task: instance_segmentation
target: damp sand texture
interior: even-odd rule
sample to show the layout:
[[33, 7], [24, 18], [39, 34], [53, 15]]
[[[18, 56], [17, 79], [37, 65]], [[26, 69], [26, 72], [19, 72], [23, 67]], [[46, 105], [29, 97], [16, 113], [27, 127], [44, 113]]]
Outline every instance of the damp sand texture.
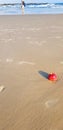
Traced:
[[[0, 16], [0, 130], [63, 130], [63, 15], [24, 15], [22, 16]], [[56, 73], [58, 77], [58, 81], [56, 82], [51, 82], [47, 79], [47, 75], [52, 72]]]

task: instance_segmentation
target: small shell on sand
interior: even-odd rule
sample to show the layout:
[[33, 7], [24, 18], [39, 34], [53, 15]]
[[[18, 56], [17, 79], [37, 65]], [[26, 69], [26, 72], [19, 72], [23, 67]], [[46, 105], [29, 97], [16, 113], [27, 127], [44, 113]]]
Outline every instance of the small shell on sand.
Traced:
[[5, 88], [2, 84], [0, 87], [0, 92], [2, 92]]

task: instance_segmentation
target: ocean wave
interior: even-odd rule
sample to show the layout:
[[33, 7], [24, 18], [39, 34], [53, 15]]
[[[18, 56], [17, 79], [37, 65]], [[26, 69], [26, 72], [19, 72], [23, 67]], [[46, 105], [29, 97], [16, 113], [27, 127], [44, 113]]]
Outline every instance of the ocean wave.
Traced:
[[[25, 3], [25, 8], [63, 8], [63, 3]], [[0, 4], [0, 7], [10, 7], [19, 6], [17, 7], [21, 6], [21, 3], [11, 3], [13, 4], [9, 3], [7, 4]]]
[[63, 8], [63, 3], [26, 3], [25, 6], [31, 8]]

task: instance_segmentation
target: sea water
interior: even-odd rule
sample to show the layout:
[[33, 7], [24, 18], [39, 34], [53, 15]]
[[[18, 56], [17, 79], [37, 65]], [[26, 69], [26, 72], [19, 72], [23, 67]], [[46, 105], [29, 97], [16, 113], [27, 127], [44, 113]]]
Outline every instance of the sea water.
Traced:
[[24, 12], [21, 7], [21, 3], [17, 3], [9, 4], [11, 3], [7, 4], [0, 4], [0, 15], [19, 15], [23, 13], [26, 14], [63, 14], [63, 2], [61, 3], [25, 3]]

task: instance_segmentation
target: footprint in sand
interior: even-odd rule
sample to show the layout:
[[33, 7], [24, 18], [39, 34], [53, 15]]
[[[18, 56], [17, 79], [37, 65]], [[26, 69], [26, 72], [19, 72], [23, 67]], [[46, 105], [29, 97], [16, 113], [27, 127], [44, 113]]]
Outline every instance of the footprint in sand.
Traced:
[[58, 101], [58, 99], [51, 99], [53, 100], [49, 100], [45, 102], [45, 106], [48, 108], [52, 107], [56, 105]]
[[0, 87], [0, 92], [2, 92], [5, 88], [2, 84]]

